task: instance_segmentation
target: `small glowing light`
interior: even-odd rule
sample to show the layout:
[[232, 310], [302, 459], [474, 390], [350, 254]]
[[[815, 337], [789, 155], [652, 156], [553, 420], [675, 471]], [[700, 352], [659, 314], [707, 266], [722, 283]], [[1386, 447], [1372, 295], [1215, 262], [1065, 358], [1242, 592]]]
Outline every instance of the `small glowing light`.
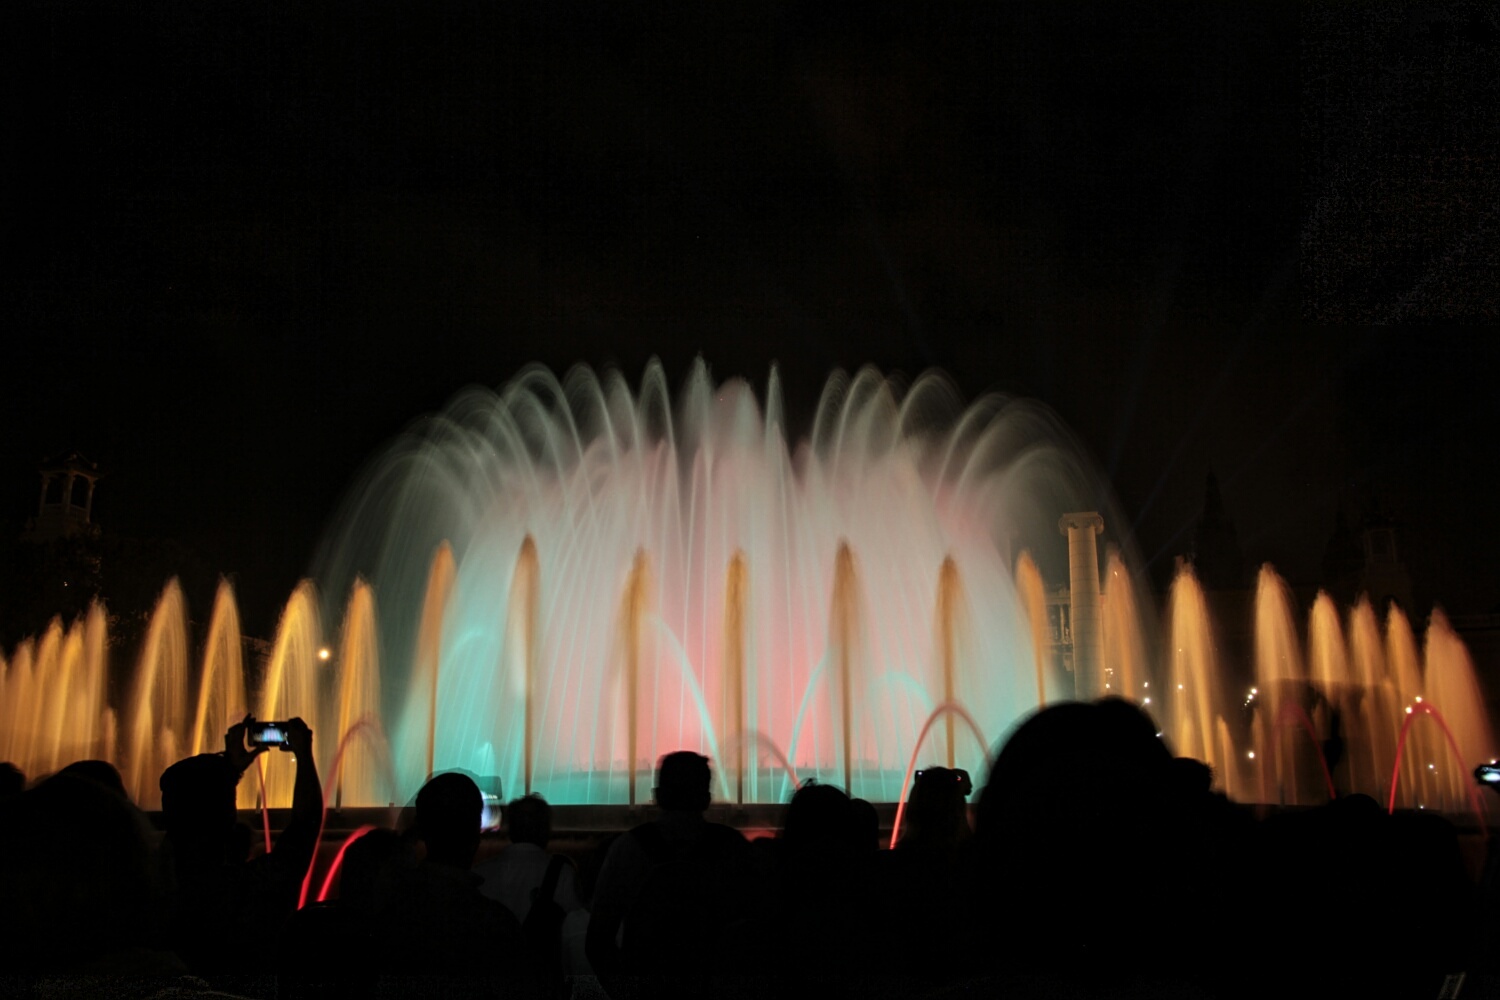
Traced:
[[1108, 684], [1105, 685], [1106, 690], [1110, 689], [1110, 685]]
[[1256, 755], [1254, 751], [1249, 751], [1247, 755], [1249, 759], [1255, 759]]
[[1411, 706], [1407, 706], [1405, 710], [1406, 714], [1413, 714], [1413, 709]]
[[1183, 684], [1179, 683], [1177, 686], [1178, 691], [1179, 690], [1183, 690]]
[[1435, 770], [1435, 765], [1429, 762], [1428, 766], [1429, 770]]
[[1159, 731], [1155, 734], [1158, 738], [1162, 737], [1162, 733], [1163, 732]]
[[1147, 697], [1143, 699], [1143, 704], [1150, 704], [1151, 698]]
[[323, 661], [327, 661], [331, 655], [331, 651], [326, 647], [319, 649], [318, 658]]
[[1414, 699], [1416, 703], [1421, 703], [1423, 700], [1422, 696], [1418, 695]]
[[1252, 687], [1249, 694], [1254, 695], [1258, 694], [1258, 688]]
[[1144, 688], [1149, 688], [1149, 682], [1144, 682], [1143, 685]]

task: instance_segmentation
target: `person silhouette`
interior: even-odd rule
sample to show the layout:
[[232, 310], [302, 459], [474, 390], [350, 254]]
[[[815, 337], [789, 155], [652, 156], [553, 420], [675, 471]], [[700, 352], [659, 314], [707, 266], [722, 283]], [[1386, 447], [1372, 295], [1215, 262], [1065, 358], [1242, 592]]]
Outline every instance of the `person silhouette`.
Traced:
[[224, 753], [196, 755], [174, 763], [161, 774], [162, 812], [166, 833], [158, 861], [169, 904], [168, 939], [194, 972], [253, 970], [259, 959], [244, 943], [270, 926], [278, 926], [297, 906], [300, 889], [322, 832], [322, 793], [313, 752], [313, 731], [299, 718], [287, 721], [285, 749], [296, 756], [296, 770], [291, 817], [268, 853], [250, 860], [252, 832], [237, 820], [236, 789], [245, 770], [266, 745], [246, 746], [246, 732], [254, 721], [250, 715], [227, 730]]
[[152, 882], [146, 818], [123, 796], [103, 785], [66, 769], [6, 802], [0, 810], [0, 898], [5, 899], [4, 974], [185, 976], [188, 967], [166, 947], [161, 930], [159, 899]]
[[502, 903], [524, 924], [531, 909], [533, 892], [541, 886], [555, 857], [564, 858], [556, 880], [554, 899], [565, 914], [581, 906], [576, 894], [574, 866], [563, 856], [549, 854], [546, 849], [551, 836], [551, 807], [542, 796], [534, 793], [511, 801], [504, 809], [504, 828], [511, 843], [473, 869], [484, 879], [479, 891], [485, 895]]
[[717, 964], [718, 939], [728, 926], [748, 912], [751, 857], [748, 843], [736, 829], [706, 820], [712, 776], [708, 759], [689, 750], [665, 754], [658, 763], [654, 799], [661, 812], [656, 820], [639, 825], [614, 841], [598, 877], [586, 942], [588, 959], [601, 978], [626, 974], [658, 976], [690, 976], [712, 970]]
[[388, 866], [382, 880], [376, 884], [373, 917], [383, 971], [398, 975], [435, 975], [447, 977], [509, 977], [530, 972], [521, 951], [519, 922], [503, 904], [485, 897], [479, 890], [482, 878], [470, 870], [481, 839], [483, 797], [476, 782], [465, 773], [449, 772], [433, 776], [417, 794], [413, 834], [420, 849], [401, 862]]

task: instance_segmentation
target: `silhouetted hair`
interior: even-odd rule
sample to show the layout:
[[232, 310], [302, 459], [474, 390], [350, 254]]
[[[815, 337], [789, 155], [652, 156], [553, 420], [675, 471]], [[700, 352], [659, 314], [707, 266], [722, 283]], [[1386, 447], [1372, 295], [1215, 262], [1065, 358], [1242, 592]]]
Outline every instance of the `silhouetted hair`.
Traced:
[[819, 854], [851, 852], [857, 848], [854, 815], [849, 797], [836, 786], [809, 782], [803, 784], [794, 795], [786, 810], [781, 837], [788, 851], [800, 854]]
[[426, 845], [429, 859], [441, 863], [467, 868], [471, 863], [478, 846], [483, 805], [482, 795], [476, 783], [467, 775], [455, 771], [435, 776], [425, 784], [416, 797], [416, 827]]
[[965, 772], [943, 767], [930, 767], [918, 772], [909, 797], [903, 820], [904, 824], [899, 846], [916, 846], [953, 847], [968, 835], [966, 806], [965, 802], [970, 783]]
[[532, 793], [508, 803], [504, 816], [504, 825], [511, 843], [528, 843], [544, 848], [550, 839], [552, 810], [547, 801], [540, 794]]
[[236, 822], [236, 789], [239, 777], [234, 768], [222, 754], [202, 754], [176, 762], [163, 772], [159, 780], [162, 797], [162, 811], [167, 831], [178, 838], [218, 834], [232, 829]]
[[1114, 823], [1139, 811], [1153, 808], [1170, 774], [1172, 758], [1149, 717], [1137, 707], [1115, 698], [1093, 703], [1060, 703], [1043, 709], [1018, 726], [994, 760], [976, 810], [976, 829], [983, 836], [1018, 822], [1037, 828], [1047, 824], [1060, 830], [1091, 830], [1105, 817]]
[[73, 775], [93, 781], [124, 798], [129, 799], [121, 775], [114, 765], [104, 760], [91, 759], [72, 762], [62, 769], [59, 774]]
[[710, 790], [712, 777], [709, 759], [693, 751], [677, 751], [663, 756], [658, 763], [655, 797], [657, 803], [662, 809], [705, 811], [712, 800]]

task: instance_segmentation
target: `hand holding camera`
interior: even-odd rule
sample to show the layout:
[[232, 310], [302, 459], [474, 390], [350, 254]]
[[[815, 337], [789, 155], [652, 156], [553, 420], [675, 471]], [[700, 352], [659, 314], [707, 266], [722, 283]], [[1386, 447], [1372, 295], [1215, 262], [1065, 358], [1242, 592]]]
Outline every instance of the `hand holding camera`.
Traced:
[[244, 719], [230, 726], [225, 735], [225, 756], [241, 775], [259, 754], [269, 748], [252, 740], [247, 748], [246, 741], [250, 728], [259, 725], [248, 712]]
[[257, 756], [271, 748], [300, 754], [311, 754], [312, 732], [301, 718], [296, 717], [283, 722], [260, 722], [248, 714], [242, 721], [231, 726], [225, 736], [226, 756], [242, 773]]
[[250, 744], [265, 749], [273, 748], [294, 753], [311, 753], [311, 730], [299, 716], [283, 722], [256, 722], [252, 720], [247, 730], [247, 734]]

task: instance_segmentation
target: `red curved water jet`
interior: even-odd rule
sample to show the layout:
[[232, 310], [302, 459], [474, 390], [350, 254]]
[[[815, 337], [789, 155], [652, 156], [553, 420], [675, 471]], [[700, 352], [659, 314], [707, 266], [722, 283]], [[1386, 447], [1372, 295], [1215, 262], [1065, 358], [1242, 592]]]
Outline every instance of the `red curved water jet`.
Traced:
[[1277, 719], [1277, 729], [1287, 725], [1287, 715], [1289, 711], [1293, 713], [1293, 717], [1290, 721], [1297, 723], [1307, 735], [1316, 753], [1321, 769], [1330, 801], [1338, 797], [1328, 764], [1320, 742], [1310, 719], [1301, 705], [1291, 701], [1284, 701]]
[[317, 896], [316, 901], [320, 903], [325, 902], [333, 883], [334, 879], [340, 870], [346, 852], [350, 845], [367, 833], [378, 828], [374, 825], [366, 824], [360, 826], [346, 837], [336, 854], [327, 873]]
[[989, 751], [989, 745], [972, 716], [957, 702], [945, 701], [934, 708], [918, 735], [904, 779], [889, 845], [893, 850], [898, 839], [911, 780], [916, 767], [916, 763], [924, 741], [932, 727], [939, 718], [955, 714], [965, 721], [987, 755]]
[[[331, 764], [329, 777], [324, 787], [324, 809], [327, 810], [329, 788], [337, 791], [341, 775], [344, 757], [355, 736], [368, 733], [371, 737], [371, 746], [378, 750], [384, 746], [383, 732], [378, 719], [367, 713], [351, 725], [341, 737]], [[394, 777], [391, 771], [389, 759], [383, 757], [379, 762], [386, 773], [387, 778], [394, 788]]]
[[[340, 740], [330, 767], [329, 779], [323, 786], [323, 808], [320, 814], [317, 842], [321, 842], [328, 806], [328, 794], [330, 788], [336, 789], [338, 778], [341, 772], [344, 756], [354, 737], [365, 731], [379, 732], [379, 721], [368, 715], [358, 720], [346, 730]], [[303, 878], [299, 896], [298, 910], [306, 906], [317, 859], [316, 848]], [[342, 857], [343, 847], [335, 860], [335, 866]], [[354, 837], [350, 836], [344, 846]]]
[[[1449, 749], [1462, 774], [1468, 774], [1468, 766], [1461, 755], [1454, 736], [1440, 713], [1427, 702], [1419, 701], [1408, 707], [1405, 720], [1400, 731], [1395, 755], [1390, 794], [1388, 802], [1388, 814], [1394, 814], [1397, 788], [1405, 745], [1411, 726], [1419, 715], [1429, 716], [1439, 725], [1446, 738]], [[1471, 808], [1479, 822], [1482, 832], [1487, 836], [1488, 831], [1483, 809], [1478, 800], [1476, 787], [1469, 783], [1467, 790]]]

